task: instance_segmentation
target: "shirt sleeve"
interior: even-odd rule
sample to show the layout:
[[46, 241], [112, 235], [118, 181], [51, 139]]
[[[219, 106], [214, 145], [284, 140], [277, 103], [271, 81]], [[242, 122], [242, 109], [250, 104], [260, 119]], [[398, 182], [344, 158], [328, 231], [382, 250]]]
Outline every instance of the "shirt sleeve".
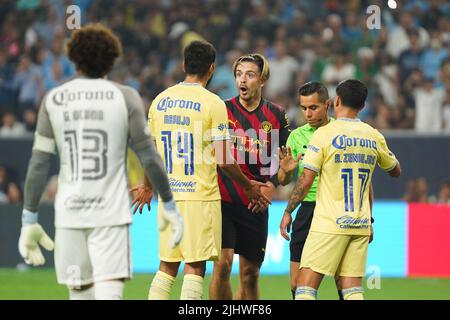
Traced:
[[385, 139], [383, 135], [377, 131], [377, 145], [378, 157], [377, 161], [380, 168], [387, 172], [392, 170], [393, 169], [394, 169], [398, 162], [394, 154], [390, 151], [388, 147]]
[[219, 100], [216, 104], [212, 106], [211, 111], [211, 128], [210, 137], [211, 141], [217, 141], [226, 140], [230, 139], [228, 128], [228, 116], [226, 106], [223, 101]]
[[319, 128], [313, 135], [307, 148], [303, 161], [302, 160], [303, 167], [312, 170], [316, 172], [320, 172], [323, 164], [324, 156], [324, 149], [322, 141], [323, 139], [323, 135]]
[[292, 134], [290, 134], [286, 142], [286, 147], [291, 149], [293, 158], [296, 159], [297, 155], [298, 155], [298, 151], [296, 147], [297, 145], [295, 141], [294, 135]]
[[154, 99], [150, 106], [148, 113], [148, 127], [152, 136], [153, 139], [155, 139], [155, 131], [154, 115], [155, 103], [156, 99]]
[[285, 146], [287, 142], [289, 136], [291, 132], [290, 128], [289, 119], [285, 111], [281, 111], [281, 118], [280, 137], [280, 146]]
[[35, 137], [33, 146], [33, 150], [36, 150], [52, 154], [56, 154], [56, 145], [54, 137], [53, 129], [51, 123], [49, 114], [46, 105], [47, 98], [47, 94], [43, 99], [40, 106], [35, 134]]

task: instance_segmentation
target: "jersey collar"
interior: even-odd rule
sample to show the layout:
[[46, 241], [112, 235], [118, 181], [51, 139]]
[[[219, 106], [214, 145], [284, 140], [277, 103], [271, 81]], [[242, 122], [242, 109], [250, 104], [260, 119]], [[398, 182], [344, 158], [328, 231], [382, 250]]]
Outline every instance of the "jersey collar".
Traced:
[[362, 121], [358, 118], [338, 118], [335, 120], [339, 120], [353, 122], [358, 122]]

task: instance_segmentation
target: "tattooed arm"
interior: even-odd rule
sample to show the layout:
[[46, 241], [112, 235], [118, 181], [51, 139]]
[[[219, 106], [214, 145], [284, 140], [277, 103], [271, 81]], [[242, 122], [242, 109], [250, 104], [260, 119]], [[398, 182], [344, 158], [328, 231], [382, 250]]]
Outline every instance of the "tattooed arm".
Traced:
[[292, 221], [291, 214], [300, 203], [304, 199], [308, 192], [314, 180], [317, 173], [314, 171], [306, 168], [305, 167], [301, 176], [297, 181], [293, 191], [291, 193], [287, 208], [286, 208], [280, 223], [280, 233], [286, 240], [290, 240], [289, 234]]
[[303, 172], [301, 176], [297, 181], [295, 186], [290, 196], [287, 208], [285, 209], [285, 213], [291, 214], [296, 208], [303, 200], [309, 191], [310, 188], [314, 181], [315, 177], [317, 173], [314, 171], [307, 168], [304, 168]]

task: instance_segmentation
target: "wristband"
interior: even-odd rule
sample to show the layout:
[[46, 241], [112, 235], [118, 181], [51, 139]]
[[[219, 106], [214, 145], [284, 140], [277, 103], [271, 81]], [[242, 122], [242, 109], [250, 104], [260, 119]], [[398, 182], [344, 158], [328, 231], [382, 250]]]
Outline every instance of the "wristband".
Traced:
[[371, 223], [373, 224], [375, 220], [373, 219], [375, 218], [371, 217]]
[[34, 224], [38, 222], [38, 213], [36, 212], [32, 212], [26, 209], [23, 209], [22, 214], [22, 225]]
[[167, 202], [163, 202], [162, 204], [163, 204], [164, 211], [167, 212], [176, 211], [176, 204], [174, 200], [172, 198], [171, 200]]

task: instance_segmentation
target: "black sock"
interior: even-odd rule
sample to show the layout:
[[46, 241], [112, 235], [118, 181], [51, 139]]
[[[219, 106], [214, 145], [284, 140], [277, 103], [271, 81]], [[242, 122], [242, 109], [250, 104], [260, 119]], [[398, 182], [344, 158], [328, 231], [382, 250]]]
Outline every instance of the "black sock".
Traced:
[[295, 300], [295, 293], [296, 291], [295, 290], [291, 290], [293, 300]]
[[342, 290], [337, 290], [338, 292], [339, 300], [344, 300], [344, 299], [343, 295]]

